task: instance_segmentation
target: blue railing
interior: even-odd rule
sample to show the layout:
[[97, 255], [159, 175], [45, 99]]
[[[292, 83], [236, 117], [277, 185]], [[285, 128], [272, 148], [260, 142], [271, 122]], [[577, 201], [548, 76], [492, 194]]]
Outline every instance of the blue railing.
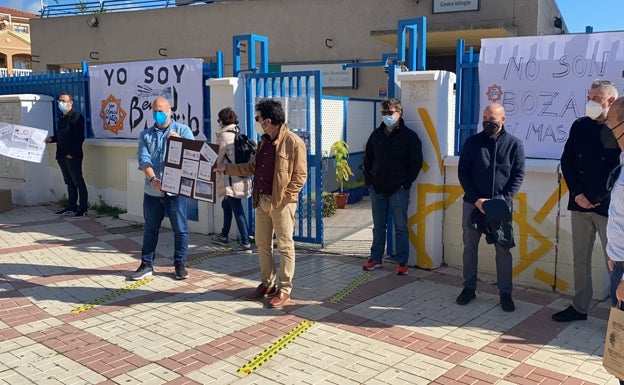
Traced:
[[44, 5], [40, 12], [40, 17], [53, 17], [62, 16], [81, 15], [97, 13], [105, 13], [112, 12], [140, 10], [158, 8], [163, 8], [184, 5], [188, 5], [194, 3], [211, 3], [217, 0], [204, 0], [200, 1], [186, 0], [179, 1], [171, 0], [135, 0], [131, 1], [123, 0], [93, 0], [89, 1], [82, 1], [72, 2], [65, 4], [56, 4]]
[[465, 49], [465, 41], [461, 39], [457, 41], [456, 60], [456, 97], [455, 120], [455, 143], [454, 145], [455, 155], [459, 155], [464, 142], [469, 137], [477, 132], [480, 111], [479, 106], [479, 81], [478, 70], [479, 54], [474, 52], [473, 47], [469, 47], [467, 53]]

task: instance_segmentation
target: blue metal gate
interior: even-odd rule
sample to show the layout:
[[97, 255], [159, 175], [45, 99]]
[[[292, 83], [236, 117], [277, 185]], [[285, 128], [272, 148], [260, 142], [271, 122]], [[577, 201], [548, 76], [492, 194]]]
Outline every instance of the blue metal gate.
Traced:
[[479, 54], [474, 52], [473, 47], [469, 47], [468, 52], [465, 52], [465, 40], [458, 40], [456, 52], [456, 97], [455, 120], [455, 155], [458, 155], [465, 140], [476, 132], [479, 119], [479, 83], [478, 68]]
[[[254, 109], [256, 102], [264, 98], [271, 98], [280, 101], [286, 113], [286, 124], [290, 130], [296, 133], [305, 141], [307, 149], [308, 179], [299, 196], [299, 203], [295, 220], [295, 241], [319, 244], [323, 244], [322, 191], [323, 193], [321, 134], [321, 112], [322, 84], [320, 71], [303, 71], [299, 72], [245, 74], [246, 90], [246, 127], [253, 127]], [[253, 217], [254, 213], [251, 209], [249, 216]], [[253, 228], [253, 219], [251, 223]]]

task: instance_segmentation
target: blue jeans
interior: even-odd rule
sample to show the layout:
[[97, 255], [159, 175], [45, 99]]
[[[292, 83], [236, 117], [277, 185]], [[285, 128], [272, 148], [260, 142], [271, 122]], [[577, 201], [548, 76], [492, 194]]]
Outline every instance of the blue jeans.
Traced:
[[250, 244], [247, 222], [243, 208], [241, 199], [228, 196], [225, 196], [221, 204], [224, 214], [223, 227], [220, 235], [227, 238], [229, 234], [233, 215], [241, 237], [241, 243], [245, 245]]
[[82, 158], [74, 158], [72, 159], [62, 158], [57, 160], [63, 176], [64, 182], [67, 186], [68, 194], [68, 204], [67, 209], [73, 211], [87, 211], [88, 207], [88, 197], [87, 188], [83, 177], [82, 168]]
[[187, 222], [187, 208], [188, 198], [177, 196], [172, 196], [166, 195], [162, 197], [156, 197], [144, 194], [143, 209], [145, 222], [144, 229], [143, 244], [141, 252], [141, 259], [144, 264], [152, 266], [154, 261], [156, 248], [158, 241], [160, 227], [166, 213], [169, 218], [174, 234], [174, 265], [185, 264], [188, 252], [189, 233]]
[[[482, 234], [477, 231], [472, 225], [471, 220], [471, 215], [476, 205], [463, 201], [463, 211], [462, 222], [464, 251], [463, 252], [463, 268], [464, 288], [474, 291], [476, 291], [477, 283], [478, 259], [478, 247]], [[503, 247], [494, 242], [495, 250], [495, 256], [497, 275], [497, 283], [499, 290], [499, 294], [511, 294], [513, 289], [512, 278], [512, 256], [510, 250]]]
[[383, 257], [386, 241], [387, 219], [390, 212], [393, 219], [395, 233], [396, 251], [395, 255], [397, 263], [402, 265], [407, 263], [409, 256], [409, 239], [407, 223], [407, 215], [409, 196], [409, 190], [401, 188], [391, 195], [387, 197], [380, 193], [376, 193], [372, 187], [369, 188], [373, 221], [373, 242], [371, 248], [371, 260], [381, 261]]

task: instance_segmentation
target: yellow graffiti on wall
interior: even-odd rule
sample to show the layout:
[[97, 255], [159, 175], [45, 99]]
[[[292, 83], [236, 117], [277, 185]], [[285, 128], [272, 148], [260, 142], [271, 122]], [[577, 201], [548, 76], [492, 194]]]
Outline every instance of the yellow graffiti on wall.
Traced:
[[[435, 127], [428, 112], [425, 108], [418, 108], [418, 112], [423, 122], [425, 129], [433, 147], [435, 151], [438, 165], [438, 169], [441, 177], [443, 174], [443, 162], [441, 150], [440, 143]], [[423, 169], [426, 172], [430, 166], [424, 164]]]
[[[550, 251], [554, 246], [554, 242], [540, 232], [536, 225], [541, 224], [556, 207], [559, 199], [559, 190], [557, 186], [556, 188], [531, 220], [527, 216], [528, 211], [527, 192], [521, 192], [516, 195], [515, 200], [514, 221], [518, 227], [518, 236], [517, 236], [520, 259], [513, 268], [513, 276], [516, 277], [531, 266]], [[439, 185], [420, 183], [417, 187], [416, 213], [408, 218], [409, 239], [417, 254], [417, 266], [424, 268], [434, 268], [433, 260], [426, 249], [427, 218], [436, 211], [446, 209], [462, 198], [464, 192], [460, 185]], [[555, 278], [552, 274], [536, 268], [534, 278], [551, 286], [555, 285]], [[443, 199], [427, 203], [428, 197], [432, 195], [444, 194]], [[570, 285], [566, 282], [558, 279], [555, 286], [564, 290]], [[531, 238], [536, 243], [536, 247], [529, 248]]]
[[[448, 185], [418, 184], [417, 189], [417, 194], [416, 213], [408, 218], [409, 239], [416, 251], [417, 257], [417, 266], [425, 268], [434, 268], [433, 260], [425, 248], [426, 220], [429, 215], [439, 210], [443, 210], [462, 197], [463, 191], [461, 186], [453, 185]], [[428, 194], [439, 194], [444, 192], [446, 195], [444, 199], [427, 204], [427, 198]], [[416, 225], [416, 234], [411, 230], [414, 225]]]
[[[514, 221], [518, 226], [520, 238], [519, 246], [519, 262], [513, 267], [513, 277], [516, 277], [529, 267], [540, 258], [546, 254], [555, 245], [552, 241], [546, 237], [542, 236], [538, 229], [530, 222], [526, 214], [528, 213], [527, 194], [524, 192], [519, 192], [515, 198], [517, 209], [514, 213]], [[551, 211], [553, 207], [550, 197], [535, 215], [543, 220], [546, 216], [545, 214]], [[528, 240], [531, 236], [539, 245], [532, 250], [529, 250]], [[556, 204], [557, 191], [550, 196], [555, 198]], [[551, 286], [553, 282], [546, 282]]]

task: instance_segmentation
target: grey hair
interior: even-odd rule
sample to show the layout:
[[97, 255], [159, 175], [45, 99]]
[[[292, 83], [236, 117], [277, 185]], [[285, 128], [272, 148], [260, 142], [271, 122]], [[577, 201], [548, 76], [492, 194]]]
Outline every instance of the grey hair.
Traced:
[[603, 89], [610, 95], [617, 99], [618, 97], [618, 91], [617, 86], [613, 82], [606, 80], [594, 80], [591, 86], [591, 90], [592, 89], [600, 88]]

